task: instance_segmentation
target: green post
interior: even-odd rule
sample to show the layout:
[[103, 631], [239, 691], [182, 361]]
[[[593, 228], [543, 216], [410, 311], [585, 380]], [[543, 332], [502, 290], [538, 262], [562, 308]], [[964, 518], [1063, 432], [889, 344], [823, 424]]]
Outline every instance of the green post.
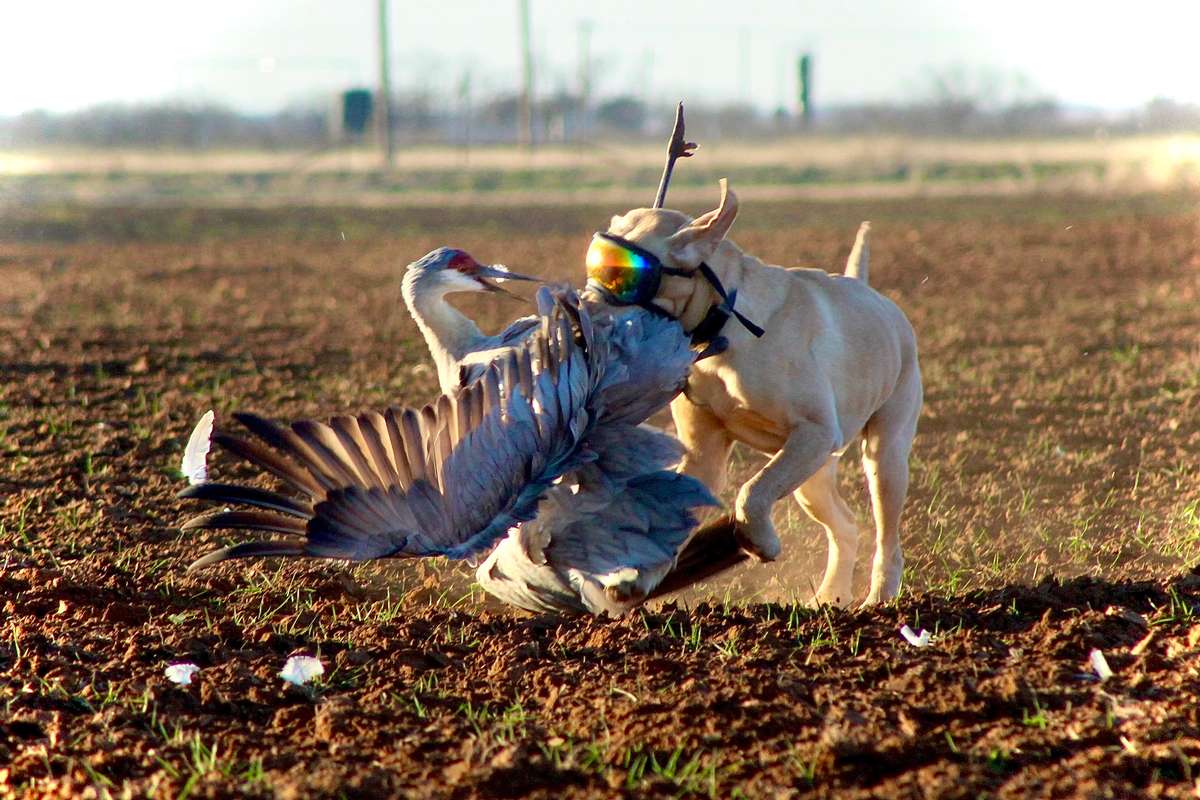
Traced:
[[803, 126], [806, 128], [810, 127], [812, 116], [811, 87], [811, 78], [812, 58], [810, 54], [806, 53], [801, 55], [798, 61], [798, 104]]

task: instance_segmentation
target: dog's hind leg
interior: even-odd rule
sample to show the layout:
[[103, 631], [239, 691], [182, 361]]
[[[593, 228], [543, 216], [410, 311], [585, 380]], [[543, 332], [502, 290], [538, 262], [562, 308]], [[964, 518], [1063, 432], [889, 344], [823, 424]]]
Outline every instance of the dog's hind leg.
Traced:
[[844, 607], [851, 601], [853, 574], [857, 556], [859, 529], [853, 513], [839, 494], [837, 472], [839, 457], [831, 456], [818, 471], [795, 491], [794, 496], [808, 515], [826, 529], [828, 543], [827, 564], [823, 579], [813, 599], [818, 603]]
[[909, 484], [909, 457], [920, 411], [922, 390], [919, 375], [914, 371], [912, 377], [901, 384], [885, 404], [871, 419], [865, 429], [862, 447], [864, 471], [869, 485], [876, 530], [876, 543], [872, 566], [870, 587], [864, 607], [893, 599], [899, 591], [903, 567], [903, 559], [900, 541], [900, 522]]

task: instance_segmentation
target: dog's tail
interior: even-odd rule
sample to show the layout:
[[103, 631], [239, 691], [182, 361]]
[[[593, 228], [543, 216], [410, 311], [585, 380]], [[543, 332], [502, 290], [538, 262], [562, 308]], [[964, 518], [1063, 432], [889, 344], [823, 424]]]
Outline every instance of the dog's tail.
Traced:
[[858, 279], [865, 283], [869, 283], [868, 277], [869, 273], [868, 265], [870, 248], [869, 244], [870, 222], [863, 221], [858, 231], [855, 242], [848, 258], [844, 274], [848, 277]]

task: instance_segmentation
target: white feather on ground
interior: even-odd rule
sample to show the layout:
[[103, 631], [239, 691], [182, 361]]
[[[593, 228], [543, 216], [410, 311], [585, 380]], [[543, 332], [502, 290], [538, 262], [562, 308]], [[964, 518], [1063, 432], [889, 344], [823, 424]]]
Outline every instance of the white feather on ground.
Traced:
[[169, 680], [178, 685], [186, 686], [190, 684], [194, 675], [200, 671], [199, 667], [193, 663], [184, 662], [169, 665], [164, 672], [165, 677]]
[[181, 471], [191, 485], [201, 484], [208, 480], [206, 460], [211, 446], [211, 439], [214, 423], [214, 412], [210, 409], [202, 416], [190, 435], [181, 463]]
[[922, 629], [919, 635], [913, 631], [911, 627], [906, 624], [899, 630], [901, 634], [912, 646], [920, 648], [928, 647], [931, 642], [931, 634], [928, 630]]
[[1092, 649], [1089, 654], [1089, 662], [1092, 669], [1101, 682], [1105, 682], [1113, 676], [1113, 672], [1108, 663], [1106, 658], [1101, 650], [1097, 649]]
[[324, 666], [318, 658], [306, 655], [296, 655], [288, 658], [282, 671], [277, 676], [294, 685], [301, 686], [324, 674]]

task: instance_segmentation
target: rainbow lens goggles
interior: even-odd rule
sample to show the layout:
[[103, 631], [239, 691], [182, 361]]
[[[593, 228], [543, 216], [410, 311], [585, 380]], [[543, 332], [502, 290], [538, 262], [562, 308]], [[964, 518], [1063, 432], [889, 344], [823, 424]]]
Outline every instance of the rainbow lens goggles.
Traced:
[[664, 266], [657, 256], [634, 243], [612, 234], [597, 232], [593, 237], [586, 256], [588, 284], [602, 295], [607, 302], [614, 305], [649, 305], [657, 293], [663, 274], [686, 276], [691, 272]]
[[727, 293], [718, 277], [707, 264], [702, 262], [695, 271], [676, 269], [664, 265], [656, 255], [632, 242], [613, 234], [598, 231], [593, 237], [586, 256], [588, 284], [611, 305], [637, 305], [659, 314], [666, 313], [652, 302], [659, 289], [663, 274], [689, 277], [698, 272], [715, 290], [722, 302], [713, 306], [697, 328], [691, 332], [694, 342], [709, 342], [717, 338], [725, 322], [732, 316], [755, 337], [763, 336], [764, 330], [735, 309], [737, 290], [732, 290]]

